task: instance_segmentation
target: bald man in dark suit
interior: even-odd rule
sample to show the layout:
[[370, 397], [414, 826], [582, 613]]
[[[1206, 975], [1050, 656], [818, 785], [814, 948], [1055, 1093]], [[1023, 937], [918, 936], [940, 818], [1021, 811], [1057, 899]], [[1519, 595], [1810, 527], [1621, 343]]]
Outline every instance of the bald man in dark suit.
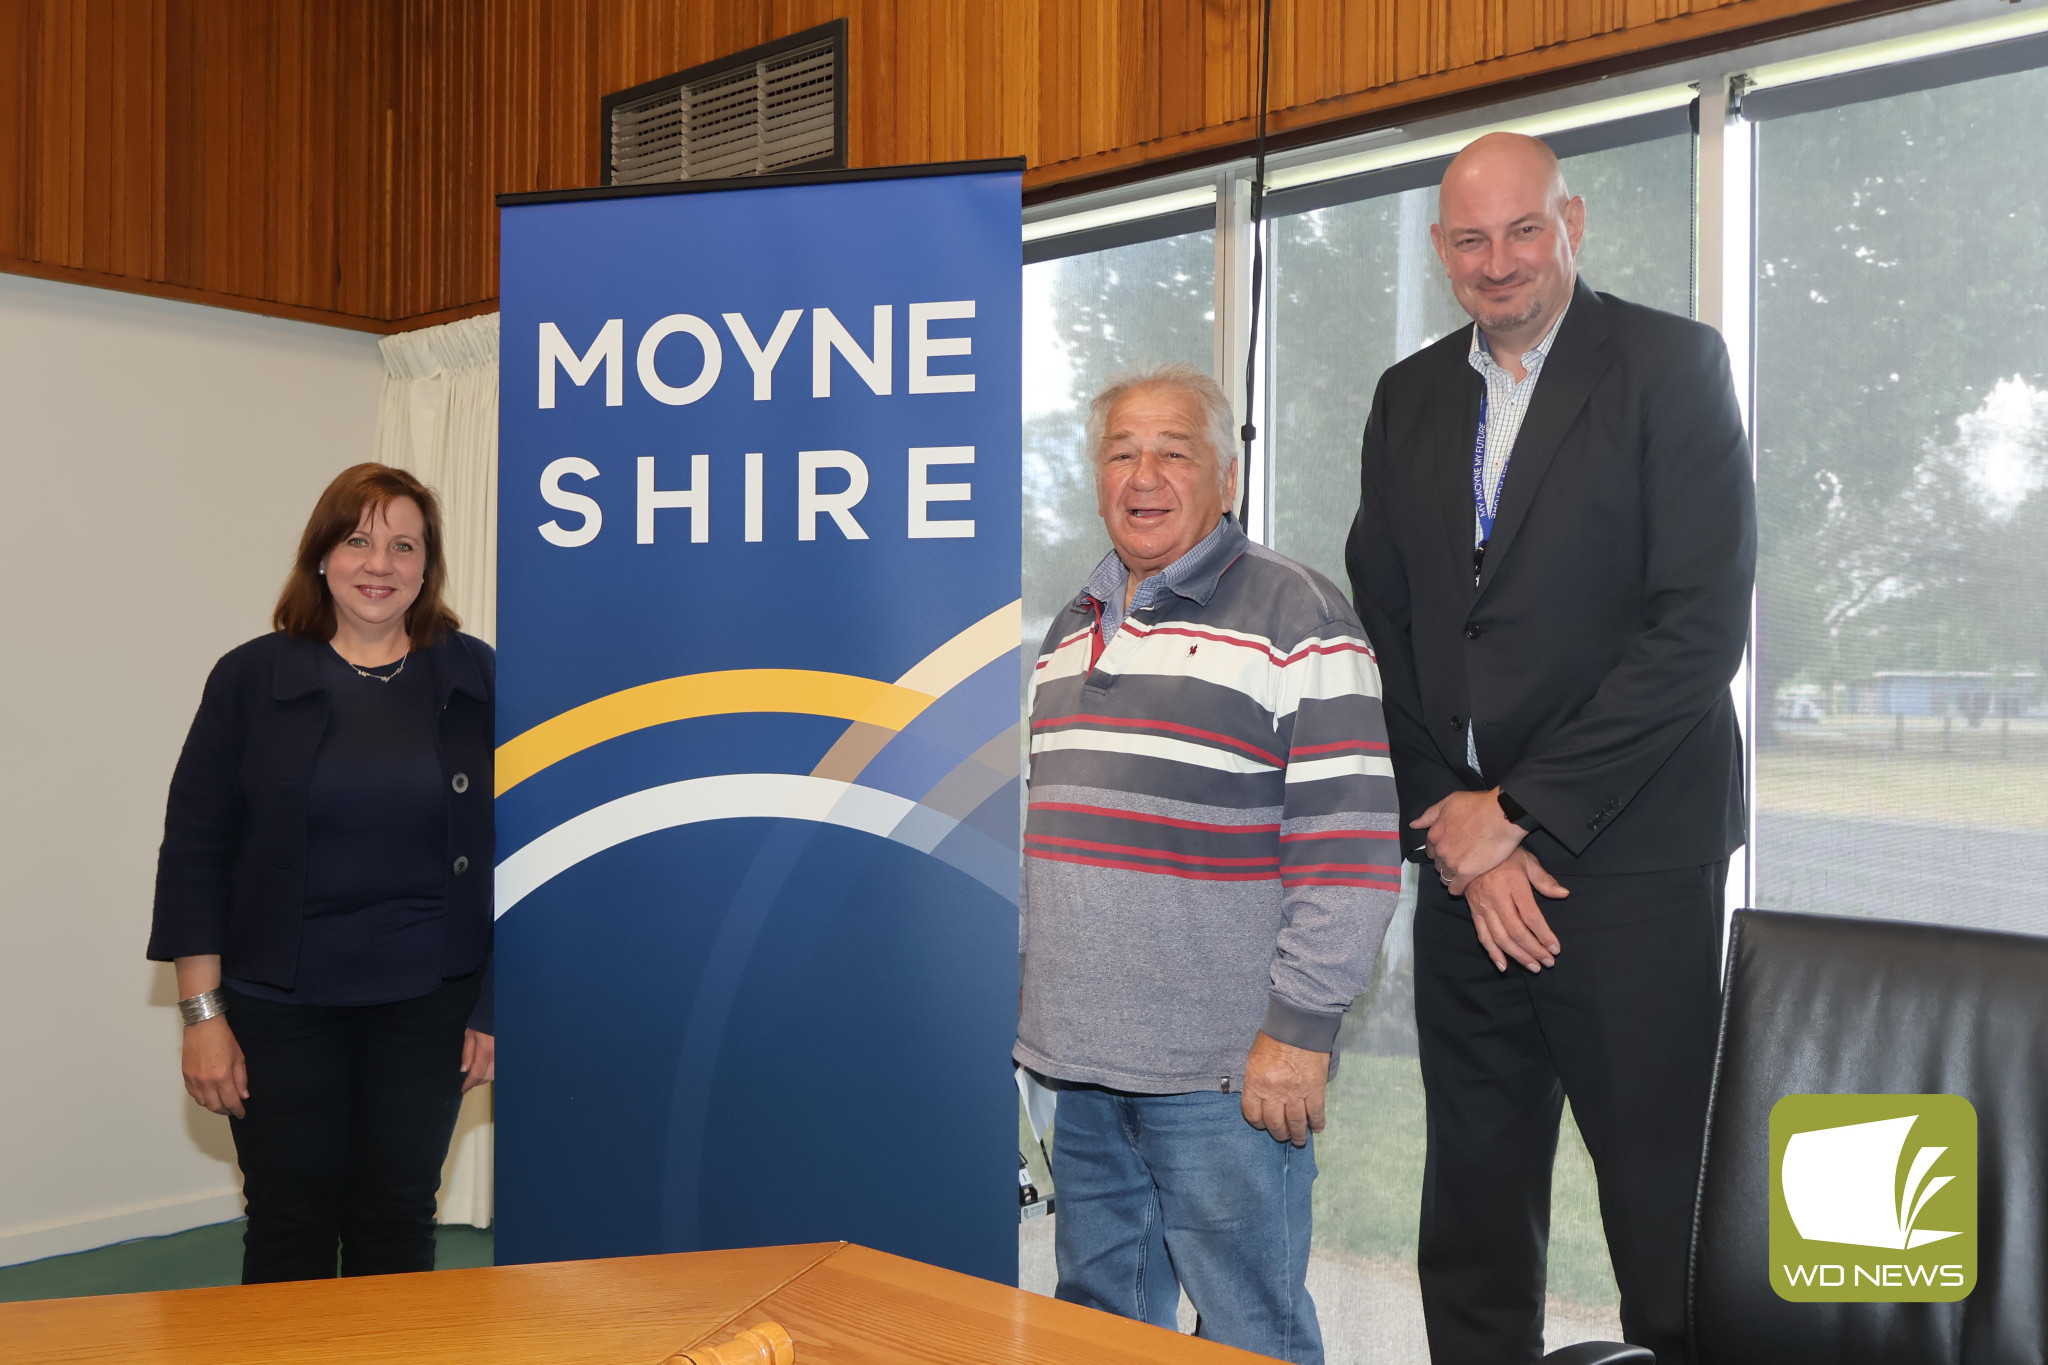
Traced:
[[1727, 860], [1745, 837], [1741, 740], [1730, 686], [1746, 644], [1756, 554], [1751, 460], [1723, 344], [1711, 328], [1588, 289], [1575, 270], [1586, 217], [1548, 148], [1534, 139], [1494, 134], [1467, 147], [1446, 172], [1433, 240], [1472, 325], [1393, 366], [1381, 379], [1362, 444], [1361, 503], [1346, 552], [1357, 606], [1379, 657], [1408, 858], [1426, 863], [1415, 925], [1416, 1008], [1429, 1129], [1418, 1266], [1435, 1365], [1508, 1365], [1541, 1357], [1551, 1166], [1566, 1097], [1594, 1160], [1626, 1337], [1672, 1365], [1685, 1359], [1685, 1271], [1718, 1009], [1719, 948]]

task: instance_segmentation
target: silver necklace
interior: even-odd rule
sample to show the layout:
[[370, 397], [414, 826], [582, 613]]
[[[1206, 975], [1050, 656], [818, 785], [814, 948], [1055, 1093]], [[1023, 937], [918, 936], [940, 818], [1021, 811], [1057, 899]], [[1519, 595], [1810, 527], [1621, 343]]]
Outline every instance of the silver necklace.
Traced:
[[356, 665], [337, 653], [337, 657], [343, 657], [343, 661], [362, 678], [388, 683], [396, 679], [404, 670], [410, 654], [410, 650], [402, 657], [397, 666], [390, 674], [382, 674], [370, 671]]

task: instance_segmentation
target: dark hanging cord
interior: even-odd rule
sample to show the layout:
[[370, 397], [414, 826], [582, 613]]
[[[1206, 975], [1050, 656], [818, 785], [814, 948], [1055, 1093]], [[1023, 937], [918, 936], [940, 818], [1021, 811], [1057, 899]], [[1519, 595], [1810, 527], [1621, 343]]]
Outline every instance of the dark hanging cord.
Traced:
[[1255, 162], [1249, 205], [1249, 228], [1253, 243], [1250, 288], [1249, 328], [1244, 386], [1245, 420], [1240, 432], [1243, 449], [1240, 464], [1240, 503], [1238, 515], [1241, 526], [1248, 521], [1251, 452], [1257, 433], [1253, 407], [1258, 360], [1259, 314], [1263, 285], [1263, 234], [1261, 230], [1265, 174], [1272, 0], [1263, 0], [1260, 37]]

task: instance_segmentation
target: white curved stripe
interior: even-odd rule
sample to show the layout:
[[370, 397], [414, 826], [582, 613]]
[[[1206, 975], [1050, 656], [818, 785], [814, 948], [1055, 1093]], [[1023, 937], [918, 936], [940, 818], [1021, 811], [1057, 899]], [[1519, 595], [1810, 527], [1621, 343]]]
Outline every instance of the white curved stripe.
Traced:
[[981, 668], [1020, 648], [1022, 625], [1022, 602], [1020, 598], [995, 610], [934, 650], [900, 677], [895, 685], [937, 697], [951, 690]]
[[801, 774], [757, 773], [721, 775], [680, 781], [635, 792], [586, 811], [545, 832], [504, 859], [495, 869], [495, 914], [500, 916], [553, 877], [582, 861], [619, 844], [656, 831], [709, 820], [752, 818], [786, 818], [831, 824], [889, 838], [929, 852], [958, 822], [898, 795], [848, 782]]

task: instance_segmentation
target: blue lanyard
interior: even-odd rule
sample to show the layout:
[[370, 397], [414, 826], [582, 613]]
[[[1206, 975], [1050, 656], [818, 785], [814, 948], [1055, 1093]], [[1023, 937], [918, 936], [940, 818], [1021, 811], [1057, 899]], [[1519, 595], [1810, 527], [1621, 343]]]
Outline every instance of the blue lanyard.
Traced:
[[1480, 538], [1482, 546], [1490, 539], [1495, 522], [1500, 493], [1505, 481], [1505, 466], [1491, 502], [1486, 496], [1484, 488], [1484, 471], [1488, 430], [1488, 397], [1483, 394], [1479, 414], [1472, 468], [1473, 497], [1480, 530]]

